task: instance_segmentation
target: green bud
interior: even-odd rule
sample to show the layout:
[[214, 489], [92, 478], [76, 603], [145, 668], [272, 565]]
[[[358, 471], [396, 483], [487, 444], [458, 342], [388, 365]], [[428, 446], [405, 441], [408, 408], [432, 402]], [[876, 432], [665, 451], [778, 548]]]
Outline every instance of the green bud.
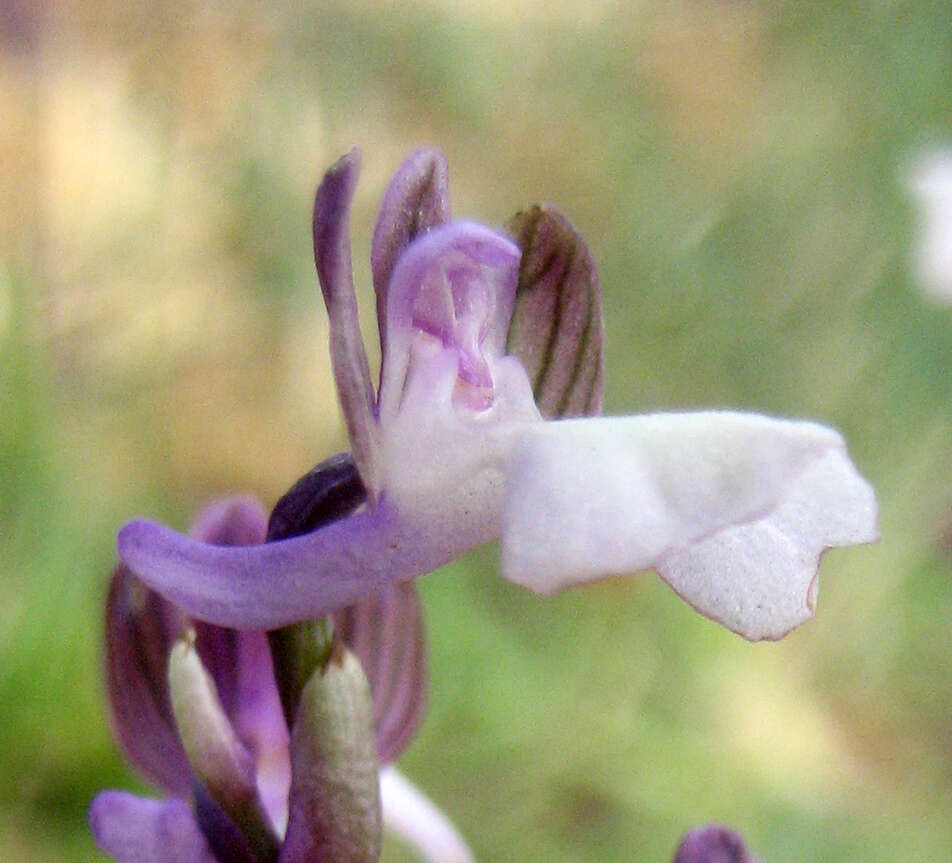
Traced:
[[292, 779], [288, 828], [283, 851], [286, 858], [305, 863], [376, 863], [381, 852], [381, 817], [378, 774], [371, 697], [368, 683], [358, 660], [341, 645], [325, 667], [316, 671], [303, 689], [291, 735]]

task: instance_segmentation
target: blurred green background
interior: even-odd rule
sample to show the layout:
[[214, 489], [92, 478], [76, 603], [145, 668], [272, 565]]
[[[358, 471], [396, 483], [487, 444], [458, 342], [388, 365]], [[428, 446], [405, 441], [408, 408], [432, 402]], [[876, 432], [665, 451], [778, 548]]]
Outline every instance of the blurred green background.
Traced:
[[[101, 786], [147, 789], [123, 764], [110, 737], [100, 678], [101, 610], [118, 524], [138, 514], [185, 526], [203, 502], [226, 491], [253, 490], [269, 505], [312, 463], [344, 447], [310, 249], [310, 198], [323, 169], [355, 143], [366, 155], [354, 216], [354, 255], [367, 335], [374, 333], [367, 249], [376, 206], [391, 171], [418, 145], [439, 145], [449, 156], [454, 212], [494, 224], [539, 199], [559, 203], [589, 239], [602, 273], [607, 341], [607, 413], [728, 406], [817, 419], [838, 427], [882, 500], [882, 543], [825, 556], [818, 616], [779, 644], [751, 645], [697, 615], [651, 574], [541, 599], [500, 580], [491, 547], [420, 581], [431, 629], [432, 687], [429, 717], [401, 767], [452, 815], [482, 861], [668, 861], [683, 829], [714, 819], [741, 829], [764, 861], [942, 861], [952, 857], [952, 313], [922, 300], [909, 270], [915, 223], [904, 181], [911, 156], [952, 136], [952, 19], [947, 2], [671, 2], [414, 0], [388, 3], [106, 2], [1, 0], [0, 15], [0, 855], [6, 861], [100, 860], [84, 826], [87, 802]], [[386, 861], [413, 859], [393, 844]]]

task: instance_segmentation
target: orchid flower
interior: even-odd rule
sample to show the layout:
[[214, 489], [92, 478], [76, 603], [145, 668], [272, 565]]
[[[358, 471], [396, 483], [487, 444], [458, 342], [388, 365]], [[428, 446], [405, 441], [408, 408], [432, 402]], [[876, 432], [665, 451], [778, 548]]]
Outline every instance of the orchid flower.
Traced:
[[536, 208], [515, 221], [516, 241], [472, 222], [450, 222], [445, 163], [440, 155], [422, 150], [400, 168], [384, 198], [370, 251], [383, 359], [375, 393], [359, 333], [347, 224], [360, 161], [354, 151], [330, 169], [317, 192], [314, 215], [314, 258], [329, 317], [332, 365], [356, 469], [366, 491], [366, 504], [352, 514], [294, 539], [245, 548], [219, 548], [144, 520], [127, 523], [118, 536], [119, 556], [144, 582], [195, 617], [238, 629], [268, 629], [330, 613], [379, 588], [427, 573], [494, 538], [500, 542], [502, 576], [544, 594], [596, 579], [653, 569], [696, 610], [751, 640], [780, 638], [814, 613], [819, 558], [825, 548], [873, 541], [877, 535], [875, 494], [851, 464], [842, 437], [820, 424], [727, 412], [552, 420], [555, 415], [596, 413], [601, 403], [601, 311], [594, 270], [580, 237], [550, 208]]
[[691, 830], [682, 837], [677, 849], [672, 863], [759, 863], [758, 858], [752, 855], [739, 833], [717, 824], [708, 824]]
[[[146, 799], [123, 791], [102, 791], [89, 809], [92, 832], [101, 849], [121, 863], [303, 863], [377, 859], [379, 836], [377, 797], [365, 792], [378, 788], [383, 825], [416, 849], [426, 863], [471, 863], [471, 852], [445, 815], [391, 765], [418, 729], [426, 677], [421, 611], [411, 583], [393, 585], [336, 615], [337, 632], [360, 660], [369, 677], [375, 734], [368, 728], [371, 753], [349, 752], [343, 765], [349, 783], [356, 774], [368, 799], [362, 806], [327, 795], [340, 780], [320, 751], [330, 745], [319, 733], [328, 720], [310, 710], [303, 692], [287, 722], [268, 638], [264, 632], [230, 630], [186, 618], [181, 611], [142, 584], [128, 568], [120, 564], [113, 575], [107, 604], [106, 673], [114, 731], [130, 761], [170, 797], [163, 800]], [[259, 504], [249, 498], [230, 498], [208, 507], [193, 525], [192, 536], [222, 546], [246, 546], [266, 540], [266, 518]], [[339, 691], [331, 691], [324, 712], [345, 711], [344, 721], [332, 730], [360, 743], [361, 709], [348, 688], [346, 658], [336, 679]], [[370, 847], [347, 853], [320, 845], [323, 838], [341, 832], [365, 836]], [[333, 484], [339, 474], [334, 463], [309, 483], [310, 505]], [[330, 818], [344, 822], [315, 836], [315, 830]], [[353, 818], [370, 819], [351, 830]], [[385, 764], [377, 780], [377, 761]]]

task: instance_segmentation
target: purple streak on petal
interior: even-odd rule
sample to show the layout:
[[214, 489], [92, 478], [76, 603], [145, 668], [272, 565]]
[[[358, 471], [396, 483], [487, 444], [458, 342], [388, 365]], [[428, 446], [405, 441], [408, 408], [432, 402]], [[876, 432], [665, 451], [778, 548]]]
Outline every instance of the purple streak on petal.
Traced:
[[351, 604], [387, 583], [431, 572], [466, 551], [489, 540], [491, 536], [471, 536], [466, 532], [454, 533], [450, 524], [421, 524], [413, 518], [402, 518], [383, 500], [375, 511], [361, 512], [298, 538], [243, 548], [225, 548], [199, 543], [160, 525], [145, 521], [130, 522], [121, 529], [117, 543], [120, 556], [144, 581], [194, 617], [232, 628], [266, 630], [328, 614]]
[[313, 217], [314, 256], [319, 280], [330, 321], [330, 344], [332, 364], [339, 397], [355, 461], [372, 500], [376, 497], [375, 441], [376, 429], [376, 402], [359, 325], [358, 312], [352, 273], [349, 231], [350, 208], [359, 172], [360, 157], [358, 150], [353, 150], [337, 162], [326, 174], [316, 194]]
[[757, 863], [757, 859], [748, 850], [740, 834], [720, 825], [713, 824], [695, 828], [684, 835], [678, 847], [671, 863]]
[[508, 352], [518, 357], [528, 373], [540, 411], [546, 419], [595, 415], [601, 412], [604, 366], [602, 308], [597, 269], [587, 244], [569, 220], [554, 206], [543, 204], [516, 215], [508, 226], [523, 252], [520, 266], [519, 281], [507, 346]]
[[144, 799], [122, 791], [103, 791], [92, 801], [89, 814], [89, 824], [95, 842], [103, 852], [111, 856], [119, 863], [220, 863], [213, 855], [187, 804], [176, 798], [161, 801]]
[[386, 344], [387, 296], [391, 275], [404, 248], [418, 236], [450, 220], [450, 208], [448, 184], [448, 166], [442, 153], [432, 149], [421, 149], [411, 155], [400, 167], [391, 181], [382, 201], [372, 240], [371, 260], [381, 346]]
[[368, 678], [372, 694], [378, 757], [382, 763], [396, 760], [415, 735], [423, 719], [426, 703], [427, 667], [425, 632], [422, 607], [414, 582], [408, 581], [387, 585], [334, 615], [334, 620], [343, 641], [358, 657]]
[[189, 788], [190, 770], [173, 719], [167, 680], [167, 659], [172, 645], [184, 626], [184, 616], [163, 598], [140, 582], [126, 566], [118, 565], [113, 574], [106, 606], [105, 669], [114, 734], [130, 762], [143, 772], [149, 780], [173, 795], [184, 796]]

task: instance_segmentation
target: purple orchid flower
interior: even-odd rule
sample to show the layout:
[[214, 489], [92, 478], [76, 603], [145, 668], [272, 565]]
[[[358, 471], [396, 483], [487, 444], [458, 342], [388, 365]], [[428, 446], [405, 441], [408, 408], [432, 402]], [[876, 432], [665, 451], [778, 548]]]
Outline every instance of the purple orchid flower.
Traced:
[[517, 242], [474, 223], [449, 221], [445, 163], [439, 155], [423, 151], [404, 164], [384, 197], [371, 252], [382, 352], [379, 388], [375, 394], [357, 322], [348, 233], [349, 212], [358, 172], [358, 155], [352, 152], [330, 169], [317, 193], [314, 217], [315, 260], [330, 319], [331, 358], [354, 460], [367, 493], [366, 505], [351, 515], [300, 537], [249, 548], [216, 548], [146, 520], [128, 523], [117, 537], [120, 556], [147, 584], [197, 618], [240, 629], [267, 629], [333, 612], [376, 590], [426, 573], [493, 539], [500, 540], [502, 576], [544, 594], [599, 578], [653, 569], [695, 609], [749, 639], [777, 639], [813, 615], [820, 555], [829, 547], [869, 542], [877, 539], [875, 494], [851, 463], [838, 433], [817, 424], [726, 411], [546, 421], [564, 412], [593, 414], [601, 404], [601, 333], [597, 290], [568, 295], [543, 289], [589, 260], [559, 252], [556, 223], [538, 209], [516, 222]]
[[752, 855], [740, 834], [721, 825], [709, 824], [690, 830], [680, 841], [672, 863], [759, 863], [758, 858]]
[[[472, 853], [444, 814], [388, 763], [398, 757], [419, 726], [425, 686], [425, 658], [421, 611], [412, 583], [390, 585], [336, 616], [337, 632], [368, 670], [373, 716], [362, 716], [349, 684], [352, 677], [364, 680], [353, 659], [343, 659], [338, 676], [315, 675], [328, 690], [314, 708], [313, 679], [299, 697], [289, 732], [265, 632], [237, 631], [193, 620], [141, 583], [124, 564], [114, 573], [107, 602], [106, 673], [114, 731], [130, 761], [170, 797], [164, 800], [145, 799], [123, 791], [102, 791], [89, 809], [91, 829], [99, 847], [121, 863], [297, 863], [376, 859], [374, 828], [381, 809], [383, 823], [432, 863], [470, 863]], [[249, 498], [229, 498], [211, 506], [200, 515], [191, 532], [197, 540], [227, 547], [249, 546], [265, 541], [267, 522], [259, 503]], [[331, 509], [321, 497], [341, 473], [336, 460], [308, 484], [308, 505]], [[343, 783], [325, 749], [340, 735], [355, 738], [344, 765], [348, 781]], [[334, 799], [334, 788], [352, 782], [354, 773], [364, 780], [365, 803]], [[342, 849], [321, 843], [342, 833], [347, 836], [370, 834], [370, 848]], [[297, 502], [272, 514], [270, 533], [290, 530], [282, 520]], [[358, 739], [362, 721], [367, 725], [370, 750]], [[331, 819], [344, 822], [319, 829]], [[367, 818], [368, 824], [345, 822]]]

